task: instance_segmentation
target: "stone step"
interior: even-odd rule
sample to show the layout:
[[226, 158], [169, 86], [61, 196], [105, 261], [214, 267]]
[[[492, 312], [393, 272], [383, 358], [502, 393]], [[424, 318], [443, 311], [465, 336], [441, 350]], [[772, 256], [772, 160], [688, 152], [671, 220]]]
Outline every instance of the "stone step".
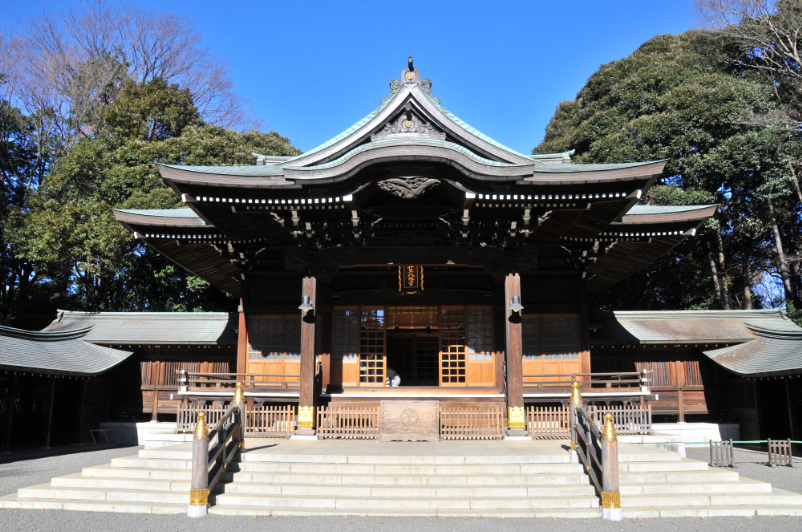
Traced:
[[769, 505], [778, 507], [787, 506], [796, 506], [802, 508], [802, 496], [775, 489], [769, 492], [737, 493], [733, 494], [727, 493], [710, 493], [704, 494], [698, 493], [688, 494], [674, 493], [661, 495], [657, 494], [625, 495], [622, 492], [621, 501], [622, 508], [654, 508], [683, 506], [687, 507], [702, 506], [736, 506], [751, 507], [757, 505]]
[[394, 465], [372, 464], [323, 464], [301, 463], [245, 462], [240, 462], [237, 469], [242, 472], [296, 473], [301, 474], [366, 474], [389, 475], [471, 475], [484, 474], [505, 475], [555, 473], [575, 474], [582, 471], [582, 466], [577, 463], [533, 464], [471, 465]]
[[619, 472], [625, 473], [628, 472], [636, 472], [640, 473], [647, 472], [667, 472], [690, 471], [708, 471], [708, 463], [690, 460], [682, 460], [680, 461], [673, 461], [653, 462], [649, 461], [639, 462], [619, 462]]
[[338, 464], [372, 464], [395, 465], [450, 465], [533, 464], [578, 463], [575, 456], [571, 456], [567, 453], [560, 455], [523, 455], [511, 456], [477, 455], [456, 456], [440, 455], [399, 456], [387, 455], [325, 455], [275, 454], [247, 452], [240, 454], [239, 461], [246, 462], [291, 463]]
[[691, 493], [696, 494], [725, 493], [729, 494], [736, 493], [771, 493], [772, 489], [770, 483], [746, 480], [731, 482], [703, 482], [688, 483], [684, 482], [653, 484], [620, 484], [620, 491], [623, 496], [633, 495], [668, 494], [675, 494], [682, 495]]
[[158, 469], [163, 470], [167, 469], [174, 470], [191, 470], [191, 460], [148, 459], [134, 456], [130, 457], [112, 458], [111, 465], [118, 468]]
[[737, 472], [717, 469], [709, 469], [705, 471], [665, 472], [642, 472], [638, 473], [622, 472], [619, 473], [619, 481], [621, 485], [648, 483], [685, 482], [689, 483], [710, 481], [727, 482], [731, 481], [736, 482], [740, 479]]
[[91, 501], [59, 499], [20, 498], [14, 494], [9, 496], [0, 497], [0, 509], [59, 509], [77, 511], [134, 513], [169, 514], [182, 514], [187, 512], [187, 503], [180, 504], [160, 503], [156, 504], [114, 501]]
[[180, 481], [191, 481], [191, 470], [185, 469], [176, 470], [172, 469], [154, 469], [127, 467], [115, 467], [110, 464], [83, 468], [81, 475], [85, 478], [99, 477], [108, 478], [135, 479], [171, 480]]
[[577, 484], [588, 483], [587, 477], [581, 472], [570, 474], [506, 475], [508, 476], [491, 475], [327, 475], [303, 474], [232, 472], [232, 480], [236, 482], [254, 482], [280, 484], [304, 484], [316, 482], [337, 485], [375, 485], [424, 486], [432, 484], [438, 484], [452, 486], [486, 486], [492, 488], [501, 486], [554, 485]]
[[407, 498], [389, 497], [370, 497], [312, 496], [270, 495], [272, 496], [224, 493], [216, 496], [215, 506], [255, 506], [277, 508], [315, 508], [375, 510], [459, 509], [476, 509], [485, 510], [506, 509], [567, 508], [597, 508], [599, 504], [598, 497], [523, 497], [497, 498], [485, 496], [481, 498], [447, 497], [430, 498], [426, 497], [411, 497]]
[[106, 489], [100, 488], [87, 488], [55, 487], [48, 484], [20, 489], [17, 495], [18, 499], [47, 499], [124, 502], [188, 504], [189, 490], [183, 492], [173, 491]]
[[418, 509], [402, 510], [380, 509], [352, 509], [318, 508], [313, 507], [294, 509], [247, 505], [243, 506], [221, 504], [210, 508], [209, 513], [216, 515], [255, 516], [329, 516], [334, 515], [344, 517], [352, 516], [357, 517], [460, 517], [477, 518], [481, 517], [498, 518], [600, 518], [600, 510], [596, 508], [562, 508], [495, 510], [463, 509], [458, 510], [442, 509]]
[[655, 508], [638, 508], [632, 509], [624, 508], [624, 517], [629, 518], [685, 517], [712, 517], [741, 516], [745, 517], [754, 516], [802, 516], [802, 507], [769, 505], [730, 506], [698, 507], [670, 506]]
[[180, 481], [145, 479], [131, 479], [92, 477], [85, 477], [80, 474], [75, 474], [53, 478], [51, 482], [51, 487], [80, 488], [119, 489], [132, 490], [177, 491], [188, 492], [191, 486], [191, 479]]
[[494, 487], [490, 489], [483, 487], [458, 487], [435, 485], [425, 487], [417, 486], [403, 486], [385, 487], [353, 485], [349, 486], [317, 484], [295, 484], [291, 485], [260, 483], [234, 483], [222, 484], [221, 491], [227, 494], [276, 495], [299, 496], [325, 496], [334, 494], [338, 497], [357, 497], [366, 498], [381, 497], [414, 498], [426, 497], [467, 498], [486, 497], [490, 495], [494, 497], [595, 497], [595, 492], [592, 486], [586, 484], [536, 487]]
[[165, 447], [185, 443], [191, 443], [193, 435], [190, 433], [186, 434], [164, 433], [154, 433], [144, 435], [144, 445], [145, 449], [149, 449]]

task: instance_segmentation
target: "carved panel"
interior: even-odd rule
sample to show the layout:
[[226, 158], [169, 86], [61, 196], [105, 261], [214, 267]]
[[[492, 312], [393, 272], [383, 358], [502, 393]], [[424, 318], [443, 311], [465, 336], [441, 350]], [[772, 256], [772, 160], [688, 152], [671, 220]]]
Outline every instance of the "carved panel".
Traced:
[[436, 128], [430, 123], [410, 112], [407, 112], [400, 115], [395, 119], [385, 124], [381, 130], [372, 135], [371, 140], [373, 141], [384, 138], [404, 135], [405, 134], [413, 134], [417, 136], [432, 138], [437, 138], [443, 140], [446, 138], [446, 134]]
[[393, 195], [405, 199], [414, 199], [423, 194], [429, 188], [441, 184], [439, 179], [423, 177], [412, 177], [410, 178], [392, 178], [376, 182], [380, 189]]
[[381, 401], [381, 428], [380, 441], [439, 441], [439, 401]]

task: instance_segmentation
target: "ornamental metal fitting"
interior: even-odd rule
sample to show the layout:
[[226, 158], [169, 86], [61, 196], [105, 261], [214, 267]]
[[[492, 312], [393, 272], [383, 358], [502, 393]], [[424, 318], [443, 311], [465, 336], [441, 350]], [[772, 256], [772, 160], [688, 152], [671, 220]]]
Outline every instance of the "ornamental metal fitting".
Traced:
[[613, 416], [610, 412], [604, 415], [605, 421], [602, 430], [602, 440], [606, 440], [610, 442], [617, 440], [617, 435], [615, 427], [613, 423]]
[[577, 407], [582, 407], [582, 398], [581, 394], [579, 390], [579, 384], [575, 381], [571, 383], [572, 389], [570, 397], [570, 402]]
[[606, 509], [617, 509], [621, 508], [620, 494], [619, 490], [614, 492], [601, 492], [602, 503], [602, 507]]
[[243, 405], [245, 401], [245, 397], [243, 389], [243, 385], [242, 382], [236, 382], [236, 390], [232, 400], [232, 404], [238, 406]]
[[523, 407], [508, 407], [508, 429], [525, 429], [525, 411]]
[[314, 407], [310, 406], [298, 406], [298, 428], [313, 428], [314, 422]]
[[190, 489], [190, 506], [206, 506], [208, 503], [208, 498], [210, 491], [207, 487], [207, 489]]
[[570, 450], [572, 451], [576, 451], [578, 447], [577, 443], [573, 441], [571, 441], [570, 444]]
[[197, 421], [194, 433], [194, 439], [197, 440], [208, 439], [209, 432], [208, 431], [208, 427], [206, 421], [206, 412], [199, 412], [197, 415]]

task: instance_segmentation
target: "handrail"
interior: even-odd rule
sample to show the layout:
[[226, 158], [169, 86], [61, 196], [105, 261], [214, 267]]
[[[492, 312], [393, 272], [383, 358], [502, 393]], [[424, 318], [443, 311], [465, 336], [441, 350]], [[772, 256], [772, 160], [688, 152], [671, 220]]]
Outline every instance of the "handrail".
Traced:
[[602, 499], [602, 517], [609, 520], [619, 521], [623, 519], [623, 512], [621, 508], [618, 471], [618, 453], [617, 436], [611, 412], [604, 415], [605, 422], [600, 430], [589, 413], [582, 405], [582, 397], [580, 393], [578, 383], [574, 381], [572, 388], [570, 406], [571, 434], [571, 452], [575, 453]]
[[[246, 406], [242, 383], [238, 381], [233, 399], [220, 421], [213, 426], [210, 433], [206, 421], [206, 413], [198, 412], [198, 419], [193, 437], [192, 475], [191, 480], [190, 499], [187, 513], [188, 517], [202, 517], [207, 515], [209, 494], [238, 451], [244, 449], [246, 422]], [[214, 443], [210, 450], [210, 438]]]

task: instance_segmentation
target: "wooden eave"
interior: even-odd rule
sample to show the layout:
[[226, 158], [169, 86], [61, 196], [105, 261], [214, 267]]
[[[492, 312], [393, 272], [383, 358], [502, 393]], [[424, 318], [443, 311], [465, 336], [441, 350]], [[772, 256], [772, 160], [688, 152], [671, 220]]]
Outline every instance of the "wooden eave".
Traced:
[[655, 214], [625, 214], [620, 221], [612, 224], [618, 226], [623, 226], [653, 224], [668, 224], [682, 222], [687, 222], [693, 224], [697, 227], [713, 216], [718, 208], [718, 205], [702, 206], [696, 210], [676, 212], [670, 212]]
[[145, 242], [174, 263], [213, 285], [227, 292], [236, 297], [240, 296], [241, 286], [241, 273], [238, 267], [232, 264], [229, 259], [223, 256], [209, 243], [189, 244], [180, 244], [176, 239], [148, 238]]
[[214, 229], [214, 226], [207, 223], [201, 219], [193, 218], [185, 218], [165, 216], [156, 216], [137, 214], [125, 212], [117, 209], [111, 209], [117, 221], [127, 226], [154, 227], [185, 228], [183, 227]]

